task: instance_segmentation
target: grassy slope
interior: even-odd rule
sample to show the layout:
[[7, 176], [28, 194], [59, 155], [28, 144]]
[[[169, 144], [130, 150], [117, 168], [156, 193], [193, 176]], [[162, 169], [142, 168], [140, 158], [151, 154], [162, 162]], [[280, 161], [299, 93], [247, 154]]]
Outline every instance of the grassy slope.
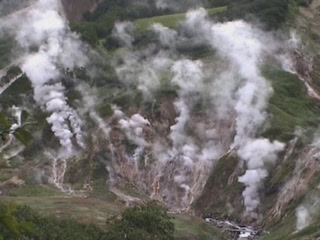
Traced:
[[[143, 30], [147, 30], [151, 25], [155, 23], [159, 23], [163, 25], [164, 26], [171, 28], [175, 28], [179, 23], [181, 21], [185, 18], [185, 13], [180, 13], [182, 14], [175, 14], [169, 15], [159, 16], [148, 18], [139, 19], [134, 22], [138, 28], [138, 29]], [[226, 10], [226, 7], [220, 7], [216, 8], [206, 9], [208, 13], [209, 16], [222, 12]]]
[[[11, 190], [8, 197], [3, 197], [2, 200], [7, 201], [12, 201], [20, 205], [26, 205], [38, 211], [40, 214], [48, 216], [53, 215], [62, 219], [67, 218], [71, 218], [85, 224], [97, 224], [102, 227], [104, 227], [107, 218], [121, 213], [125, 207], [124, 203], [111, 193], [104, 187], [104, 192], [99, 188], [90, 193], [88, 198], [73, 197], [67, 194], [63, 193], [52, 187], [46, 186], [27, 185], [22, 187]], [[221, 240], [225, 239], [219, 230], [208, 224], [201, 218], [186, 215], [174, 214], [172, 216], [172, 220], [175, 226], [175, 231], [174, 235], [176, 240], [212, 240], [214, 239]], [[104, 197], [100, 197], [102, 193]]]
[[224, 218], [228, 218], [232, 217], [233, 219], [238, 218], [241, 214], [242, 210], [242, 198], [241, 194], [243, 189], [243, 185], [238, 182], [236, 177], [231, 181], [230, 177], [234, 171], [238, 163], [238, 159], [231, 154], [227, 154], [220, 159], [215, 166], [206, 184], [202, 195], [198, 198], [193, 207], [196, 209], [199, 214], [204, 213], [212, 216], [216, 216]]
[[313, 56], [313, 65], [310, 74], [311, 80], [312, 78], [311, 84], [315, 90], [320, 91], [320, 66], [319, 68], [320, 58], [319, 52], [320, 50], [320, 46], [319, 42], [320, 38], [320, 0], [313, 0], [311, 4], [307, 7], [301, 7], [294, 9], [293, 17], [288, 20], [287, 24], [288, 26], [294, 28], [305, 48], [303, 53], [309, 55]]
[[[294, 75], [270, 68], [263, 72], [267, 78], [271, 80], [275, 93], [270, 102], [269, 108], [269, 112], [273, 114], [271, 121], [271, 127], [265, 134], [271, 137], [283, 140], [291, 138], [296, 126], [300, 126], [307, 131], [304, 136], [300, 139], [297, 147], [290, 158], [283, 164], [274, 169], [273, 173], [267, 180], [266, 185], [272, 186], [277, 185], [279, 186], [291, 176], [295, 165], [295, 160], [304, 146], [311, 142], [315, 132], [317, 129], [320, 116], [320, 105], [319, 101], [312, 99], [306, 95], [306, 89], [302, 82]], [[272, 222], [266, 223], [269, 233], [263, 236], [261, 240], [280, 240], [284, 239], [297, 240], [303, 240], [318, 239], [320, 236], [320, 227], [319, 223], [320, 219], [319, 209], [314, 207], [311, 213], [313, 224], [296, 233], [296, 215], [295, 211], [297, 206], [308, 199], [308, 195], [320, 192], [317, 188], [320, 182], [317, 177], [308, 188], [304, 195], [289, 203], [285, 210], [285, 214], [279, 222]], [[298, 34], [305, 48], [304, 54], [316, 54], [312, 71], [310, 75], [312, 79], [312, 85], [315, 90], [319, 92], [319, 84], [320, 68], [318, 67], [319, 59], [320, 20], [320, 0], [313, 0], [311, 5], [306, 8], [302, 7], [296, 8], [292, 18], [288, 19], [287, 24], [288, 28], [294, 28]], [[267, 201], [266, 205], [272, 205], [272, 195]]]
[[[125, 206], [117, 201], [109, 202], [111, 201], [105, 201], [94, 198], [75, 198], [68, 195], [59, 193], [58, 195], [43, 196], [43, 194], [36, 196], [26, 196], [6, 197], [2, 200], [9, 201], [13, 201], [18, 204], [25, 205], [37, 210], [40, 214], [49, 215], [54, 215], [60, 218], [71, 218], [75, 219], [81, 223], [90, 224], [97, 224], [103, 227], [107, 218], [111, 216], [120, 214]], [[212, 240], [214, 239], [221, 240], [225, 239], [219, 230], [209, 225], [202, 219], [186, 215], [172, 215], [172, 220], [175, 226], [175, 239], [180, 240]]]
[[270, 100], [268, 110], [270, 114], [270, 128], [263, 134], [272, 139], [276, 139], [284, 141], [287, 141], [293, 138], [296, 127], [301, 127], [305, 129], [317, 127], [320, 116], [320, 102], [307, 96], [306, 89], [302, 81], [299, 80], [297, 76], [283, 71], [271, 66], [264, 67], [263, 73], [267, 79], [269, 79], [274, 90], [273, 95]]
[[[274, 93], [270, 100], [268, 108], [269, 117], [268, 128], [263, 132], [263, 136], [287, 142], [294, 137], [294, 132], [298, 126], [306, 130], [307, 134], [300, 141], [290, 158], [284, 163], [281, 162], [282, 156], [276, 168], [270, 171], [270, 176], [266, 179], [264, 192], [261, 193], [262, 209], [263, 214], [267, 214], [283, 184], [293, 173], [295, 166], [295, 162], [301, 150], [308, 141], [312, 141], [312, 134], [308, 137], [308, 132], [314, 132], [317, 128], [320, 116], [320, 103], [317, 101], [307, 96], [304, 84], [294, 75], [283, 71], [273, 66], [265, 66], [263, 70], [264, 76], [269, 79], [274, 89]], [[241, 174], [241, 170], [238, 170], [236, 176], [231, 177], [236, 169], [238, 159], [230, 155], [226, 155], [219, 160], [209, 178], [202, 195], [196, 202], [194, 206], [198, 213], [215, 215], [213, 216], [232, 218], [241, 221], [241, 214], [243, 210], [241, 193], [243, 189], [242, 185], [238, 183], [237, 178]], [[295, 235], [288, 235], [294, 232], [296, 223], [295, 210], [301, 200], [297, 199], [286, 208], [287, 213], [283, 219], [278, 223], [271, 222], [266, 223], [270, 234], [265, 235], [263, 239], [312, 239], [307, 237], [313, 234], [320, 234], [315, 230], [314, 224], [302, 232], [308, 232], [309, 235], [304, 235], [300, 232]]]
[[175, 225], [175, 239], [180, 240], [221, 240], [228, 239], [218, 230], [212, 227], [201, 219], [193, 216], [187, 215], [174, 215], [173, 217], [173, 221]]
[[45, 196], [37, 197], [33, 196], [27, 197], [8, 197], [4, 200], [13, 201], [19, 204], [26, 205], [38, 211], [42, 214], [50, 215], [54, 215], [63, 218], [73, 218], [83, 223], [95, 223], [103, 225], [105, 221], [108, 216], [113, 215], [119, 214], [122, 207], [120, 204], [104, 201], [98, 199], [88, 198], [89, 199], [71, 197], [67, 195], [61, 196]]

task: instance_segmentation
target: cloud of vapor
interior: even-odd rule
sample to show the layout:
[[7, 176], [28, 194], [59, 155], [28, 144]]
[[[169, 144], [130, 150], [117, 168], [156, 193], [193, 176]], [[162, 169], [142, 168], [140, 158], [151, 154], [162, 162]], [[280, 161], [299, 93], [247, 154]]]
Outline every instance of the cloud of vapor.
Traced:
[[208, 172], [211, 168], [213, 160], [218, 158], [222, 152], [221, 146], [217, 143], [208, 141], [209, 145], [203, 144], [199, 145], [187, 130], [187, 126], [191, 119], [192, 118], [191, 113], [193, 107], [200, 99], [201, 95], [204, 91], [204, 80], [203, 65], [201, 61], [194, 61], [186, 59], [181, 59], [174, 62], [171, 68], [173, 75], [171, 81], [172, 85], [179, 87], [178, 94], [178, 98], [174, 103], [178, 115], [176, 119], [176, 124], [170, 127], [170, 134], [169, 136], [172, 141], [172, 145], [168, 159], [174, 160], [177, 166], [175, 170], [173, 181], [176, 186], [184, 191], [181, 197], [182, 201], [180, 207], [187, 208], [203, 188]]
[[221, 58], [225, 59], [229, 62], [231, 70], [237, 79], [234, 98], [234, 109], [236, 116], [236, 122], [235, 127], [236, 135], [234, 139], [233, 147], [237, 148], [239, 157], [246, 161], [248, 168], [247, 172], [239, 178], [239, 181], [245, 184], [246, 188], [243, 194], [247, 212], [255, 211], [259, 203], [258, 190], [261, 185], [263, 180], [268, 174], [265, 164], [272, 163], [277, 159], [277, 154], [284, 149], [284, 144], [276, 141], [272, 143], [267, 139], [256, 139], [257, 131], [262, 127], [266, 117], [266, 109], [268, 101], [272, 93], [272, 89], [269, 83], [261, 74], [259, 68], [262, 62], [262, 55], [275, 49], [268, 49], [268, 45], [266, 41], [270, 41], [270, 37], [265, 34], [251, 25], [243, 21], [238, 21], [214, 24], [210, 24], [206, 19], [206, 15], [203, 9], [198, 11], [187, 13], [186, 27], [196, 32], [204, 34], [208, 41], [217, 51]]
[[111, 129], [111, 128], [106, 121], [104, 121], [94, 109], [100, 102], [98, 98], [97, 100], [97, 95], [96, 91], [83, 83], [77, 87], [77, 90], [81, 93], [83, 100], [83, 105], [81, 110], [81, 114], [85, 116], [85, 113], [89, 113], [89, 116], [97, 125], [99, 129], [103, 134], [105, 139], [108, 140]]
[[[146, 97], [151, 98], [154, 90], [161, 88], [164, 82], [177, 89], [177, 97], [174, 103], [176, 114], [176, 123], [170, 127], [170, 147], [165, 147], [160, 139], [154, 143], [153, 156], [158, 160], [155, 165], [153, 188], [152, 196], [160, 199], [164, 196], [167, 203], [178, 208], [186, 208], [202, 190], [215, 160], [219, 159], [221, 155], [231, 149], [235, 149], [239, 157], [245, 162], [248, 169], [238, 180], [247, 187], [243, 193], [244, 201], [247, 212], [255, 211], [259, 204], [259, 198], [258, 189], [263, 186], [263, 181], [268, 175], [268, 166], [275, 163], [278, 155], [286, 146], [282, 143], [258, 137], [267, 116], [266, 110], [269, 99], [273, 92], [270, 83], [260, 74], [260, 68], [265, 58], [276, 55], [283, 44], [273, 35], [265, 33], [254, 26], [243, 21], [237, 21], [221, 23], [215, 23], [209, 20], [203, 8], [187, 12], [186, 19], [181, 24], [181, 28], [176, 30], [169, 29], [159, 24], [154, 24], [150, 29], [156, 34], [158, 42], [146, 46], [141, 50], [130, 52], [122, 56], [123, 64], [117, 67], [118, 76], [122, 81], [136, 86]], [[202, 47], [211, 48], [215, 53], [214, 60], [192, 60], [182, 52], [185, 46]], [[197, 104], [203, 105], [204, 109], [195, 114]]]
[[[76, 34], [72, 33], [64, 16], [63, 9], [59, 0], [36, 0], [32, 1], [26, 1], [27, 7], [2, 18], [0, 22], [0, 35], [7, 34], [16, 40], [16, 55], [15, 63], [20, 66], [23, 72], [28, 78], [32, 84], [35, 102], [42, 108], [40, 109], [48, 114], [47, 121], [51, 126], [52, 133], [59, 139], [61, 147], [56, 153], [54, 157], [50, 157], [52, 161], [53, 178], [52, 183], [62, 190], [66, 191], [63, 181], [67, 166], [67, 159], [76, 153], [78, 148], [85, 148], [85, 136], [82, 129], [83, 123], [77, 111], [69, 105], [69, 102], [65, 94], [66, 89], [62, 81], [66, 70], [71, 71], [76, 67], [84, 67], [88, 62], [88, 47], [81, 42]], [[26, 6], [24, 3], [22, 7]]]
[[145, 142], [142, 135], [143, 133], [143, 127], [147, 125], [150, 125], [149, 121], [138, 114], [134, 114], [130, 119], [120, 119], [119, 122], [121, 129], [123, 129], [125, 132], [128, 139], [139, 146], [143, 146], [145, 143]]
[[155, 24], [152, 25], [152, 30], [157, 34], [161, 45], [165, 47], [175, 47], [177, 38], [178, 36], [177, 32], [168, 28], [169, 27], [165, 27], [160, 24], [155, 23]]
[[114, 113], [114, 116], [119, 119], [118, 120], [120, 127], [125, 134], [126, 138], [132, 143], [136, 145], [136, 147], [132, 156], [128, 156], [129, 160], [132, 160], [135, 168], [136, 169], [133, 170], [138, 171], [139, 162], [142, 156], [144, 149], [145, 148], [147, 144], [144, 138], [144, 130], [150, 123], [149, 121], [139, 114], [136, 114], [132, 115], [129, 119], [122, 111], [118, 110], [117, 109]]
[[279, 54], [276, 57], [281, 64], [282, 69], [288, 72], [296, 74], [297, 72], [293, 56], [292, 56], [296, 50], [301, 49], [301, 41], [295, 32], [291, 31], [293, 32], [290, 32], [290, 39], [288, 40], [287, 41], [285, 45], [286, 47], [283, 52]]
[[120, 41], [120, 43], [127, 47], [131, 47], [134, 40], [132, 34], [134, 30], [134, 26], [132, 22], [116, 22], [112, 32], [112, 36]]
[[0, 17], [5, 16], [13, 12], [28, 6], [33, 2], [35, 1], [33, 0], [23, 0], [25, 1], [17, 0], [2, 0], [0, 6]]
[[297, 220], [296, 225], [296, 230], [299, 231], [303, 229], [308, 226], [311, 222], [311, 218], [310, 214], [308, 210], [304, 205], [300, 205], [297, 209], [296, 207], [296, 216]]
[[171, 9], [177, 11], [185, 11], [189, 9], [199, 7], [202, 5], [202, 1], [196, 0], [186, 0], [182, 2], [183, 1], [175, 0], [156, 0], [156, 7], [160, 9]]
[[51, 124], [54, 135], [59, 138], [61, 144], [68, 155], [72, 154], [74, 147], [72, 142], [74, 137], [79, 147], [85, 147], [84, 138], [81, 128], [82, 122], [76, 111], [69, 106], [64, 93], [65, 89], [60, 80], [62, 69], [72, 69], [76, 66], [83, 66], [87, 63], [87, 59], [82, 49], [82, 45], [77, 36], [71, 33], [66, 21], [60, 13], [62, 10], [60, 5], [60, 1], [52, 0], [40, 0], [33, 4], [25, 14], [24, 21], [17, 26], [16, 33], [16, 40], [20, 47], [24, 52], [21, 67], [30, 80], [34, 89], [34, 100], [50, 115], [47, 119], [48, 123]]
[[277, 153], [281, 152], [284, 148], [284, 144], [277, 141], [271, 142], [267, 139], [253, 139], [246, 142], [245, 145], [240, 147], [238, 151], [238, 156], [246, 161], [247, 165], [247, 170], [243, 176], [239, 177], [239, 182], [243, 183], [246, 187], [242, 194], [244, 198], [244, 203], [246, 207], [246, 212], [251, 212], [255, 211], [258, 206], [260, 202], [258, 192], [259, 188], [261, 188], [264, 180], [268, 175], [267, 164], [274, 164], [277, 158]]
[[[187, 123], [190, 117], [190, 109], [196, 101], [194, 98], [199, 98], [200, 94], [196, 94], [202, 92], [203, 84], [203, 74], [201, 69], [202, 65], [200, 61], [193, 61], [184, 59], [186, 60], [180, 60], [175, 62], [170, 70], [174, 73], [174, 77], [171, 80], [172, 84], [176, 85], [180, 88], [178, 91], [179, 99], [174, 103], [179, 115], [176, 119], [176, 124], [170, 127], [171, 130], [170, 137], [172, 140], [174, 146], [180, 147], [188, 142], [189, 138], [186, 138], [186, 134], [185, 129]], [[193, 99], [192, 94], [196, 95]]]
[[141, 52], [130, 52], [120, 57], [124, 63], [115, 67], [116, 72], [120, 80], [125, 84], [131, 86], [136, 86], [138, 90], [142, 93], [145, 99], [150, 99], [153, 92], [161, 86], [161, 80], [168, 72], [172, 64], [172, 59], [168, 55], [167, 51], [161, 51], [156, 54], [153, 54], [152, 47], [148, 48]]

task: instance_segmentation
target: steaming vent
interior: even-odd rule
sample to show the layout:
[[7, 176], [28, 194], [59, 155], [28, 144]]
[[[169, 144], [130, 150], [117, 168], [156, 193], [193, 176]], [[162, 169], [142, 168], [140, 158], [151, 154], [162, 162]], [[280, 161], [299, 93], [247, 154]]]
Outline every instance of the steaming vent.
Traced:
[[[130, 182], [139, 192], [164, 203], [173, 210], [188, 210], [200, 195], [213, 168], [227, 154], [234, 154], [245, 171], [237, 180], [246, 187], [242, 193], [246, 214], [256, 212], [260, 204], [259, 191], [268, 175], [268, 166], [275, 164], [279, 154], [286, 148], [284, 143], [260, 137], [260, 133], [268, 117], [266, 109], [273, 90], [270, 84], [260, 72], [266, 58], [278, 63], [285, 60], [290, 65], [285, 55], [279, 55], [283, 50], [282, 46], [290, 40], [279, 40], [273, 35], [264, 32], [244, 21], [216, 23], [209, 19], [205, 10], [201, 8], [187, 12], [185, 20], [174, 30], [155, 23], [150, 29], [156, 38], [155, 43], [146, 44], [142, 49], [133, 47], [135, 27], [132, 22], [117, 22], [112, 33], [125, 50], [116, 55], [112, 61], [115, 73], [123, 85], [138, 92], [143, 102], [152, 103], [150, 112], [131, 106], [127, 108], [111, 105], [112, 114], [107, 117], [101, 117], [95, 107], [100, 103], [97, 96], [98, 89], [90, 88], [86, 83], [73, 79], [81, 96], [80, 103], [72, 105], [66, 96], [67, 88], [62, 80], [65, 72], [88, 66], [91, 51], [69, 27], [63, 13], [60, 1], [54, 0], [40, 0], [29, 6], [28, 10], [7, 18], [10, 24], [0, 25], [1, 30], [12, 33], [21, 53], [18, 62], [23, 72], [31, 82], [33, 90], [33, 99], [47, 116], [47, 121], [60, 144], [59, 150], [46, 149], [44, 155], [52, 161], [51, 183], [64, 191], [70, 191], [65, 186], [64, 178], [70, 158], [77, 158], [82, 151], [103, 152], [108, 153], [107, 165], [109, 176], [108, 184], [115, 189], [121, 181]], [[196, 60], [189, 56], [185, 48], [188, 46], [196, 48], [204, 47], [213, 54], [212, 58], [201, 58]], [[165, 99], [157, 99], [157, 94], [167, 87], [175, 94]], [[171, 2], [163, 1], [156, 1], [164, 6]], [[19, 21], [20, 14], [24, 16], [24, 22]]]

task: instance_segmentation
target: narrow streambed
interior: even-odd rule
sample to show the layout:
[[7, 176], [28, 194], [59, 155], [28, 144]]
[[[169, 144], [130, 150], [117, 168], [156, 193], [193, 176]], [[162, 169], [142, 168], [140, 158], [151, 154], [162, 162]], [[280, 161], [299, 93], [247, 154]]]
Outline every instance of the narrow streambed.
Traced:
[[221, 229], [232, 237], [232, 239], [243, 240], [257, 240], [261, 234], [265, 232], [263, 229], [251, 226], [242, 225], [232, 221], [221, 219], [217, 219], [209, 217], [204, 217], [205, 221]]

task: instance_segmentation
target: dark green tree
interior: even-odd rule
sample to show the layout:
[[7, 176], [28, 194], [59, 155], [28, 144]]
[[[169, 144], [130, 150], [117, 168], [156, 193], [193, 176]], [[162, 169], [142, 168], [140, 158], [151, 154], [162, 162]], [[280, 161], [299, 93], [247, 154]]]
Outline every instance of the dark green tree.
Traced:
[[16, 205], [13, 203], [8, 204], [2, 203], [0, 203], [0, 240], [11, 239], [23, 239], [23, 237], [28, 235], [32, 235], [34, 231], [33, 226], [30, 222], [25, 221], [21, 221], [16, 218], [15, 214], [17, 210]]
[[150, 203], [145, 206], [136, 206], [125, 210], [120, 218], [109, 219], [107, 228], [107, 232], [104, 240], [146, 240], [172, 240], [174, 231], [174, 224], [171, 222], [170, 217], [167, 213], [165, 209], [153, 203]]

